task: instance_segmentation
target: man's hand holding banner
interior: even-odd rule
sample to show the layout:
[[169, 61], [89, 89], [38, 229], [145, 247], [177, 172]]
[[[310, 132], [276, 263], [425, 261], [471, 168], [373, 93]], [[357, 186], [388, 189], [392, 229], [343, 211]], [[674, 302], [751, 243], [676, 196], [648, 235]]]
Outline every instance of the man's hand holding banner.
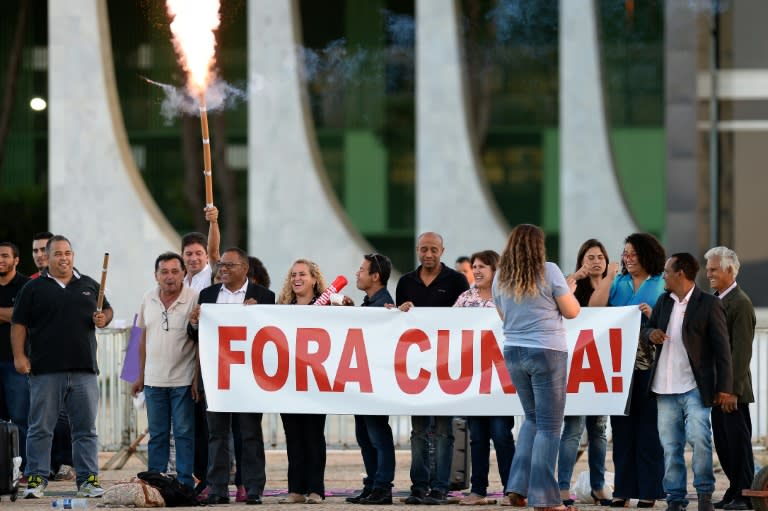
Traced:
[[[524, 415], [504, 362], [502, 325], [494, 308], [415, 308], [407, 313], [379, 308], [276, 306], [243, 306], [204, 304], [200, 320], [200, 358], [209, 411], [395, 415]], [[565, 415], [622, 415], [627, 404], [638, 339], [641, 312], [636, 306], [605, 308], [583, 308], [577, 319], [565, 321], [569, 351], [569, 369]]]

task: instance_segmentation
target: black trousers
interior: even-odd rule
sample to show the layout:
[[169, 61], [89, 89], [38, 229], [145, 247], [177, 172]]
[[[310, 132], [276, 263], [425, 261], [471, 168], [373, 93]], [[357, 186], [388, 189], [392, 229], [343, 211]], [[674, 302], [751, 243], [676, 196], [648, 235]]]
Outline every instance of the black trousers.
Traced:
[[647, 500], [664, 499], [665, 495], [662, 483], [664, 475], [664, 453], [660, 442], [657, 423], [657, 406], [655, 396], [649, 394], [650, 370], [642, 370], [634, 369], [631, 393], [630, 414], [627, 416], [611, 416], [611, 423], [613, 438], [613, 460], [615, 468], [615, 487], [613, 494], [615, 498], [635, 498]]
[[754, 460], [751, 441], [752, 431], [751, 418], [748, 403], [739, 403], [737, 410], [731, 413], [724, 413], [719, 406], [713, 406], [711, 414], [714, 444], [721, 465], [729, 481], [729, 487], [725, 495], [724, 500], [739, 499], [747, 499], [741, 496], [742, 490], [751, 488], [754, 475]]
[[230, 473], [230, 462], [232, 453], [230, 451], [230, 437], [232, 429], [232, 419], [236, 415], [240, 426], [242, 442], [242, 479], [248, 496], [261, 496], [266, 482], [264, 445], [261, 425], [262, 413], [249, 413], [207, 412], [209, 439], [208, 446], [209, 452], [208, 456], [210, 463], [208, 474], [208, 482], [211, 494], [224, 497], [228, 496], [228, 488]]
[[281, 414], [286, 439], [288, 463], [288, 491], [292, 493], [304, 494], [315, 493], [324, 497], [324, 474], [326, 463], [326, 446], [324, 432], [326, 416], [317, 414]]
[[201, 489], [207, 487], [208, 457], [208, 432], [206, 412], [207, 406], [205, 399], [202, 399], [195, 403], [195, 425], [194, 448], [194, 475], [200, 480], [199, 487]]

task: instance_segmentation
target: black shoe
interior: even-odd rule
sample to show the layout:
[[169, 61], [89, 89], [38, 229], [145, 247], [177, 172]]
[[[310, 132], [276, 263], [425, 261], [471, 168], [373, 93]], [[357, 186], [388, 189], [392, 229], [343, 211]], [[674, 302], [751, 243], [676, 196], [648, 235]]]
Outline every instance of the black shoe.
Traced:
[[723, 499], [719, 501], [714, 503], [713, 506], [716, 509], [723, 509], [725, 505], [729, 504], [731, 500], [724, 497]]
[[365, 487], [360, 494], [350, 497], [345, 498], [346, 502], [353, 504], [357, 504], [361, 503], [361, 500], [370, 496], [372, 492], [371, 488]]
[[262, 501], [260, 495], [256, 494], [258, 495], [248, 495], [246, 499], [246, 504], [249, 505], [261, 505]]
[[722, 509], [726, 511], [743, 511], [753, 509], [753, 507], [750, 501], [742, 499], [733, 499], [732, 501], [724, 505]]
[[423, 504], [430, 505], [441, 505], [448, 504], [446, 493], [439, 490], [433, 490], [423, 500]]
[[219, 496], [220, 495], [209, 494], [203, 502], [207, 505], [227, 504], [231, 503], [229, 497]]
[[426, 497], [426, 490], [420, 488], [412, 489], [411, 493], [405, 500], [405, 504], [410, 505], [416, 505], [423, 504]]
[[360, 500], [359, 504], [374, 505], [390, 505], [393, 503], [392, 498], [392, 493], [390, 488], [374, 488], [369, 496]]

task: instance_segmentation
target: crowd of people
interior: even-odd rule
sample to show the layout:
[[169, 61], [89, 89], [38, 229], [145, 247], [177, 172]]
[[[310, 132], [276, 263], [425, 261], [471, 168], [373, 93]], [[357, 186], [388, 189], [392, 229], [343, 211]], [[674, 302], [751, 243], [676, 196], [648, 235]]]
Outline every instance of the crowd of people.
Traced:
[[[606, 248], [596, 238], [585, 241], [578, 252], [574, 272], [567, 274], [547, 259], [543, 230], [524, 223], [513, 229], [501, 254], [486, 248], [456, 262], [456, 270], [443, 263], [444, 239], [434, 231], [420, 234], [415, 245], [419, 266], [399, 279], [394, 300], [387, 290], [393, 264], [383, 254], [365, 254], [355, 275], [357, 289], [365, 294], [360, 306], [397, 308], [406, 313], [414, 307], [495, 307], [503, 324], [503, 356], [525, 414], [515, 443], [512, 415], [481, 416], [468, 418], [471, 453], [471, 492], [460, 500], [461, 505], [488, 505], [491, 440], [495, 449], [504, 506], [532, 506], [538, 511], [564, 511], [574, 504], [570, 489], [583, 433], [587, 431], [590, 487], [595, 504], [625, 508], [635, 498], [639, 507], [651, 507], [664, 498], [670, 511], [682, 511], [688, 504], [684, 445], [693, 444], [692, 466], [699, 511], [751, 509], [751, 503], [740, 492], [750, 486], [754, 469], [748, 404], [754, 400], [749, 369], [756, 317], [749, 298], [736, 283], [740, 261], [733, 250], [716, 246], [704, 255], [711, 294], [697, 286], [698, 258], [685, 252], [669, 255], [650, 233], [627, 235], [620, 262], [610, 262]], [[178, 481], [195, 488], [201, 500], [209, 504], [229, 503], [230, 466], [235, 459], [236, 501], [260, 505], [266, 481], [261, 413], [208, 412], [196, 346], [209, 341], [199, 333], [200, 304], [311, 305], [328, 286], [316, 262], [299, 258], [290, 265], [278, 294], [270, 291], [269, 275], [261, 262], [235, 246], [219, 252], [218, 210], [207, 207], [208, 236], [194, 232], [183, 237], [180, 252], [159, 253], [153, 267], [157, 286], [147, 292], [139, 304], [140, 374], [131, 391], [145, 394], [149, 430], [148, 469], [165, 472], [174, 458]], [[114, 315], [107, 299], [99, 303], [99, 283], [75, 270], [73, 246], [65, 236], [42, 233], [33, 240], [33, 253], [39, 272], [28, 279], [16, 271], [20, 253], [13, 243], [0, 241], [0, 415], [19, 425], [27, 498], [41, 498], [50, 479], [75, 478], [79, 496], [98, 497], [104, 493], [98, 478], [98, 442], [95, 425], [98, 400], [95, 329], [107, 326]], [[607, 416], [565, 416], [568, 349], [563, 319], [575, 318], [583, 307], [637, 306], [641, 313], [641, 327], [626, 415], [610, 417], [615, 477], [613, 492], [606, 484]], [[412, 416], [410, 490], [405, 504], [447, 504], [454, 447], [452, 416]], [[282, 413], [288, 460], [288, 494], [280, 502], [318, 504], [325, 500], [325, 415]], [[355, 430], [365, 471], [361, 492], [345, 500], [354, 504], [391, 504], [396, 452], [387, 414], [379, 415], [355, 415]], [[715, 503], [712, 440], [730, 487]], [[341, 305], [354, 306], [353, 298], [344, 295]]]

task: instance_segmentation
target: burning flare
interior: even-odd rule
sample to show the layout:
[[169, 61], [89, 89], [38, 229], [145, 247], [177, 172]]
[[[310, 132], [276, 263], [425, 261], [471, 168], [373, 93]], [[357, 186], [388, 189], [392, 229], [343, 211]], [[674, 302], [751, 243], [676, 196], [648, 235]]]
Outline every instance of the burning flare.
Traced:
[[166, 0], [167, 11], [172, 20], [170, 27], [173, 37], [174, 46], [182, 64], [188, 75], [188, 87], [192, 95], [203, 95], [212, 79], [212, 68], [215, 61], [215, 42], [214, 32], [220, 25], [219, 11], [220, 5], [220, 0]]

